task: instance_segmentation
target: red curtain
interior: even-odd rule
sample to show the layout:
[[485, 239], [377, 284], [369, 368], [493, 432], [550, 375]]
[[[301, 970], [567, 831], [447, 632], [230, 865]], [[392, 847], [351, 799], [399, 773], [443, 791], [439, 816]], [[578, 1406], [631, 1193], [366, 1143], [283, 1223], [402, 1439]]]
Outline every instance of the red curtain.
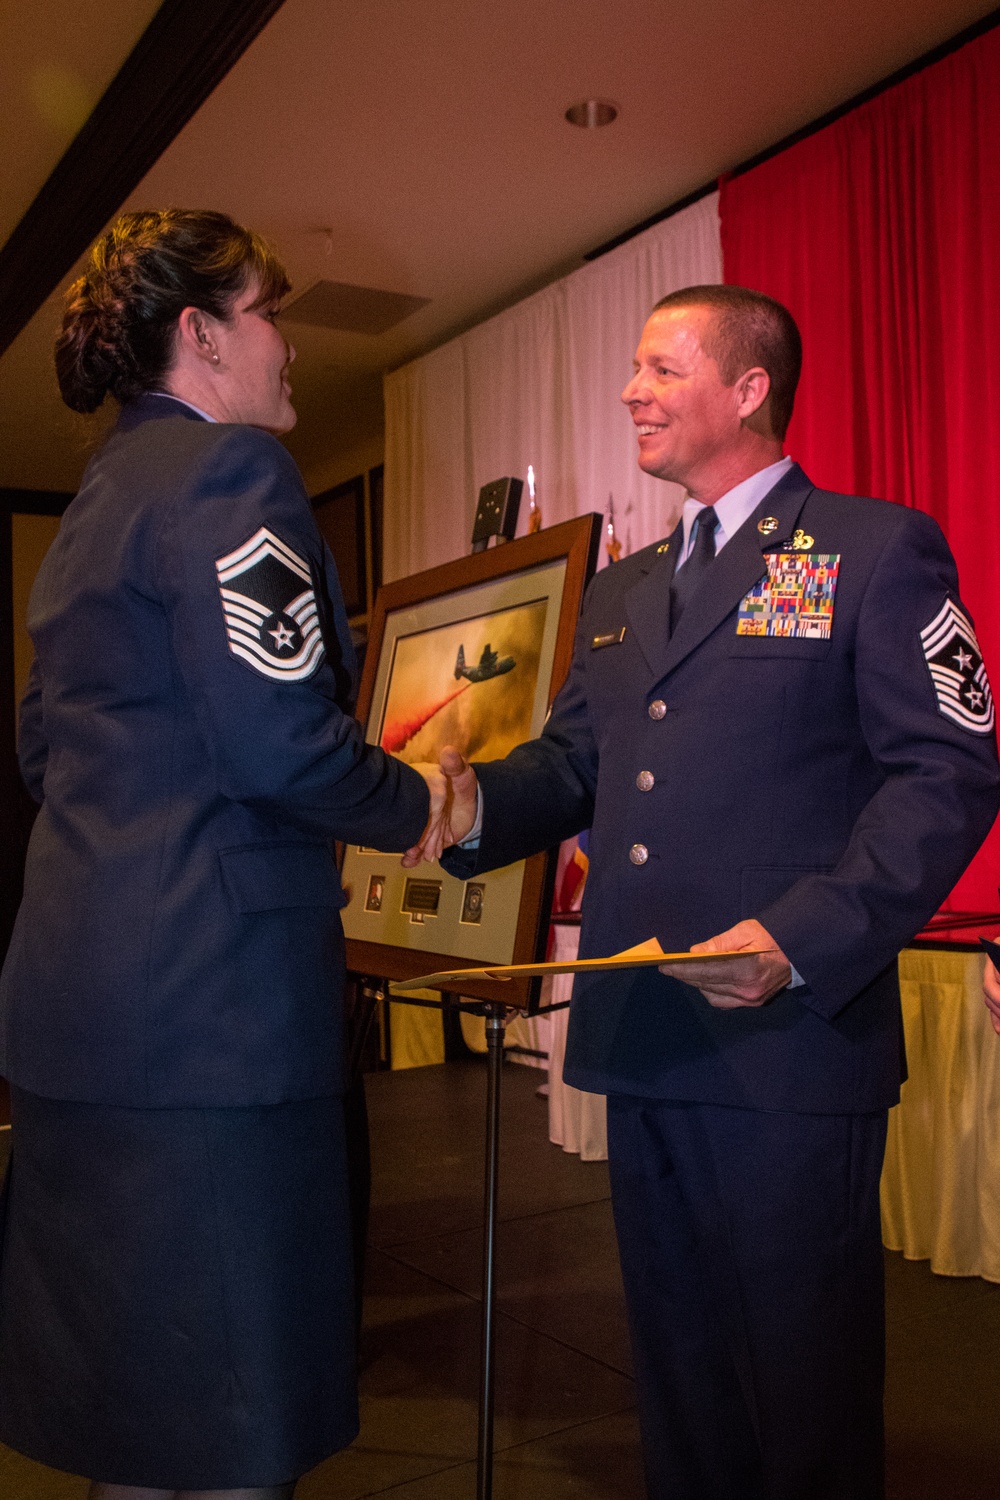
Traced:
[[[926, 511], [940, 523], [958, 560], [962, 594], [974, 617], [994, 689], [1000, 692], [1000, 29], [994, 29], [748, 173], [722, 184], [721, 215], [725, 279], [770, 293], [791, 308], [801, 328], [805, 350], [803, 374], [787, 449], [822, 487], [887, 498]], [[1000, 862], [1000, 823], [947, 904], [950, 910], [996, 910]]]

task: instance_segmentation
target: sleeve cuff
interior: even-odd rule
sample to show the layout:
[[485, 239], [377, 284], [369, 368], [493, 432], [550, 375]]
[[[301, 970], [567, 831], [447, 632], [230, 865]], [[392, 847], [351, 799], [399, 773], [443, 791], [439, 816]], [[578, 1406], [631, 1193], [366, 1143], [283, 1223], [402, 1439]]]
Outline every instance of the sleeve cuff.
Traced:
[[466, 838], [460, 841], [457, 847], [463, 850], [473, 850], [479, 847], [482, 833], [483, 819], [483, 796], [481, 786], [477, 786], [477, 808], [475, 821]]

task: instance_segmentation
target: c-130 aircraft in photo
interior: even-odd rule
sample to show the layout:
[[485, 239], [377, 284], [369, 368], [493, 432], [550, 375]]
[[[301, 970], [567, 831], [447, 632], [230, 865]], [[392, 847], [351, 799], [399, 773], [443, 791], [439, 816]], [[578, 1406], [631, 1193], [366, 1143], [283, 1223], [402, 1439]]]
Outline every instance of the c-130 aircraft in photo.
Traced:
[[456, 679], [466, 678], [470, 683], [486, 681], [509, 672], [516, 666], [514, 657], [508, 657], [498, 660], [498, 652], [492, 650], [488, 642], [482, 652], [478, 666], [472, 667], [466, 665], [463, 645], [459, 646], [454, 673]]

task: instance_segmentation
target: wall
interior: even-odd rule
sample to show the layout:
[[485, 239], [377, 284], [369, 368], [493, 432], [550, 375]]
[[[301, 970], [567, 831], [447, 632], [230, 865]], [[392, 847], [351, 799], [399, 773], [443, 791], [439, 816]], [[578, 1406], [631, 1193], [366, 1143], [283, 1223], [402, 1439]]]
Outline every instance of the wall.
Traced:
[[15, 512], [11, 516], [12, 567], [12, 594], [14, 637], [14, 701], [19, 704], [25, 690], [33, 652], [25, 621], [29, 594], [40, 564], [59, 528], [60, 520], [58, 516], [24, 514]]
[[347, 388], [332, 379], [325, 388], [300, 401], [295, 397], [293, 368], [293, 399], [299, 418], [297, 425], [284, 441], [303, 474], [308, 493], [313, 496], [382, 463], [384, 458], [385, 422], [381, 375], [376, 374]]
[[326, 460], [309, 469], [304, 476], [308, 492], [313, 497], [360, 474], [365, 474], [371, 469], [383, 463], [384, 455], [384, 434], [380, 433], [360, 440], [351, 446], [338, 451]]

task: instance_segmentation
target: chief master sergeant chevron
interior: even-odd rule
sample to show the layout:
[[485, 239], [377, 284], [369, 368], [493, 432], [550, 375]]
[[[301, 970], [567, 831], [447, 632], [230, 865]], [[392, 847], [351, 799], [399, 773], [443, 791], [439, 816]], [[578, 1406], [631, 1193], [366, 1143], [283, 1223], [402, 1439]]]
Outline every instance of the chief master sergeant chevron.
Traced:
[[[571, 670], [542, 735], [500, 761], [467, 768], [454, 750], [441, 756], [455, 788], [446, 868], [465, 879], [592, 828], [580, 953], [603, 956], [656, 935], [665, 949], [765, 949], [761, 955], [704, 968], [593, 975], [575, 989], [564, 1072], [569, 1084], [607, 1094], [612, 1197], [634, 1352], [648, 1493], [655, 1500], [872, 1500], [882, 1494], [883, 1295], [878, 1192], [888, 1108], [898, 1099], [903, 1054], [895, 956], [941, 903], [987, 833], [999, 805], [993, 706], [972, 623], [958, 598], [955, 564], [935, 522], [901, 505], [820, 491], [782, 450], [801, 362], [799, 332], [786, 308], [744, 288], [711, 286], [674, 293], [658, 304], [644, 329], [624, 398], [636, 428], [641, 469], [687, 488], [682, 520], [667, 540], [597, 574], [586, 599]], [[477, 781], [481, 792], [481, 830], [474, 825]]]

